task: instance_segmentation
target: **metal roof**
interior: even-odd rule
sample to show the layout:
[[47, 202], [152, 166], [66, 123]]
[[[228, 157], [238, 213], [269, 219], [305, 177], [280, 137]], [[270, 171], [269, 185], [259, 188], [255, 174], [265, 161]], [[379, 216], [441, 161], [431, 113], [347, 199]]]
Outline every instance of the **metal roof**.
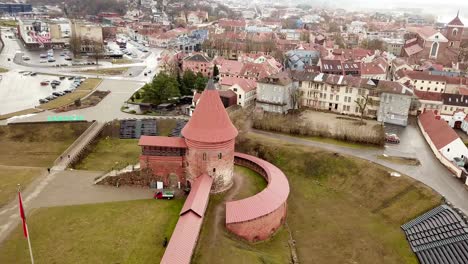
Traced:
[[204, 215], [208, 203], [210, 190], [214, 179], [206, 174], [202, 174], [201, 176], [197, 177], [194, 181], [192, 185], [191, 191], [188, 196], [181, 211], [180, 216], [188, 212], [188, 211], [192, 211], [201, 217]]
[[421, 264], [435, 264], [442, 263], [459, 264], [468, 263], [468, 228], [465, 222], [459, 214], [452, 208], [447, 205], [441, 205], [431, 210], [401, 226], [413, 251], [418, 258]]
[[290, 190], [288, 181], [285, 175], [280, 169], [268, 162], [253, 156], [241, 153], [235, 153], [235, 158], [249, 161], [258, 166], [263, 170], [268, 182], [267, 187], [262, 191], [254, 196], [239, 200], [226, 203], [226, 224], [242, 222], [251, 220], [265, 216], [275, 211], [285, 203], [286, 203]]
[[138, 145], [141, 146], [151, 146], [164, 147], [183, 148], [187, 148], [187, 146], [184, 139], [180, 137], [175, 137], [153, 136], [141, 136]]

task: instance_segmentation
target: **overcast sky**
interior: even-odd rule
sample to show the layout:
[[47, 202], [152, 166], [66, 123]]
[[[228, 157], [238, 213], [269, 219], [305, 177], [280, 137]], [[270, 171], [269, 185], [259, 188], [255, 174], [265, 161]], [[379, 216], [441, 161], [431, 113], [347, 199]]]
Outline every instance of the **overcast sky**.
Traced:
[[[320, 3], [321, 4], [325, 4], [331, 7], [340, 7], [353, 10], [360, 10], [368, 8], [390, 8], [407, 7], [411, 8], [415, 7], [424, 9], [425, 12], [431, 13], [439, 17], [442, 22], [449, 22], [456, 14], [460, 8], [460, 15], [464, 23], [468, 25], [468, 0], [304, 0], [302, 1], [310, 3], [313, 5]], [[294, 0], [288, 0], [294, 2]]]

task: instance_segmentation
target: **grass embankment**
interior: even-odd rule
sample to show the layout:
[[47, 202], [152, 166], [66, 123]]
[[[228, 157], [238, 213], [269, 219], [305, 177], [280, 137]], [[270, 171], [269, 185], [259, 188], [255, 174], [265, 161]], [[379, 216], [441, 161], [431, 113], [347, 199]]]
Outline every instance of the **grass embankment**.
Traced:
[[[418, 263], [411, 250], [399, 225], [440, 204], [442, 197], [426, 186], [406, 176], [392, 178], [386, 168], [360, 159], [339, 155], [319, 149], [290, 144], [260, 136], [248, 135], [249, 140], [240, 140], [237, 145], [238, 151], [256, 155], [271, 162], [283, 170], [288, 177], [291, 190], [288, 201], [288, 216], [287, 221], [296, 244], [300, 262], [307, 263]], [[224, 234], [210, 242], [213, 246], [209, 249], [204, 239], [196, 254], [196, 263], [207, 263], [211, 260], [218, 260], [224, 263], [289, 263], [289, 249], [287, 245], [288, 233], [283, 226], [271, 240], [253, 245], [230, 237]], [[222, 203], [216, 196], [211, 199], [203, 232], [213, 232], [212, 217], [214, 213], [212, 203]], [[217, 246], [224, 242], [222, 247]]]
[[33, 181], [35, 178], [45, 172], [45, 169], [41, 168], [33, 167], [24, 167], [8, 166], [0, 165], [0, 207], [4, 206], [4, 205], [15, 198], [17, 194], [17, 184], [21, 184], [23, 188]]
[[[184, 202], [181, 198], [169, 201], [144, 200], [59, 207], [42, 208], [35, 211], [29, 216], [28, 225], [36, 263], [122, 263], [159, 263], [164, 251], [162, 244], [165, 237], [170, 238], [178, 218], [179, 213]], [[13, 233], [0, 248], [0, 263], [10, 263], [23, 264], [30, 263], [27, 241], [23, 236], [20, 224]]]
[[133, 63], [133, 61], [129, 59], [114, 59], [110, 62], [112, 62], [112, 64], [128, 64]]
[[36, 113], [41, 112], [43, 111], [41, 109], [31, 108], [29, 109], [27, 109], [10, 113], [2, 115], [0, 115], [0, 120], [3, 120], [11, 118], [11, 117], [24, 115]]
[[75, 169], [85, 170], [108, 171], [115, 169], [119, 169], [138, 163], [138, 159], [141, 152], [141, 147], [138, 146], [138, 139], [123, 139], [107, 137], [99, 140], [92, 150], [81, 162], [74, 166]]
[[404, 157], [394, 156], [378, 155], [377, 158], [383, 160], [385, 160], [392, 163], [404, 165], [417, 166], [421, 164], [420, 161], [416, 158]]
[[90, 123], [58, 123], [36, 124], [20, 124], [4, 126], [0, 126], [0, 165], [38, 167], [50, 167], [55, 159], [61, 155], [66, 149], [71, 144], [89, 127]]
[[17, 25], [17, 21], [13, 20], [0, 20], [0, 27], [16, 27]]
[[159, 137], [160, 136], [169, 136], [174, 128], [175, 128], [177, 124], [177, 120], [175, 119], [159, 119], [155, 122], [157, 122], [157, 128]]
[[[211, 195], [210, 201], [201, 233], [196, 252], [193, 258], [193, 263], [197, 264], [206, 263], [278, 263], [278, 264], [289, 263], [289, 253], [287, 241], [288, 237], [288, 233], [285, 229], [281, 228], [273, 238], [266, 243], [251, 244], [240, 241], [231, 234], [225, 228], [225, 198], [229, 193], [223, 194]], [[251, 170], [243, 167], [235, 166], [235, 173], [242, 177], [241, 185], [237, 194], [233, 198], [233, 200], [242, 199], [257, 194], [265, 188], [266, 182], [262, 176]], [[218, 222], [215, 221], [218, 216]]]
[[81, 99], [89, 94], [101, 83], [102, 79], [94, 78], [88, 78], [73, 92], [60, 97], [47, 103], [43, 104], [37, 107], [46, 110], [53, 109], [69, 105], [74, 103], [76, 99]]
[[128, 71], [129, 69], [129, 67], [118, 67], [114, 68], [108, 68], [96, 69], [92, 69], [81, 71], [83, 73], [92, 74], [111, 75], [121, 75]]

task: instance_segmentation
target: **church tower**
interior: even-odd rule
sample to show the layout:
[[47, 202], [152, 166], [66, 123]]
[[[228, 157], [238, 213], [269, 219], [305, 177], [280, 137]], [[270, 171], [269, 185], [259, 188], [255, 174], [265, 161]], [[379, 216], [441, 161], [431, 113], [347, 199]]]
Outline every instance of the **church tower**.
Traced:
[[224, 191], [230, 188], [233, 184], [234, 152], [235, 139], [238, 134], [237, 130], [232, 123], [221, 101], [219, 94], [214, 85], [213, 80], [210, 80], [207, 85], [200, 98], [193, 115], [182, 131], [186, 143], [188, 148], [186, 155], [187, 166], [186, 171], [187, 179], [191, 182], [196, 178], [206, 173], [213, 178], [212, 192], [215, 193]]
[[458, 12], [456, 17], [450, 22], [447, 25], [445, 35], [448, 40], [449, 40], [448, 45], [449, 47], [458, 48], [460, 47], [464, 29], [464, 25], [460, 19], [459, 16], [459, 12]]

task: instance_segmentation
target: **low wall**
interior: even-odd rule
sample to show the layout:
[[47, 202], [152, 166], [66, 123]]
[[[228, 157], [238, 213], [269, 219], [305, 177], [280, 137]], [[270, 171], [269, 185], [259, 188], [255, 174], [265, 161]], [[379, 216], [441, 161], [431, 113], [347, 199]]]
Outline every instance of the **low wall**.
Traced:
[[424, 129], [418, 118], [418, 125], [426, 141], [429, 145], [434, 154], [439, 161], [457, 177], [460, 178], [462, 173], [462, 170], [442, 155], [439, 151], [435, 146], [429, 136]]
[[289, 184], [287, 179], [280, 169], [269, 163], [256, 157], [240, 153], [235, 153], [235, 164], [249, 168], [255, 171], [264, 177], [268, 183], [267, 187], [259, 193], [251, 197], [236, 201], [226, 203], [226, 228], [231, 232], [238, 236], [251, 242], [265, 240], [271, 237], [281, 225], [285, 223], [287, 212], [287, 200], [289, 193]]

